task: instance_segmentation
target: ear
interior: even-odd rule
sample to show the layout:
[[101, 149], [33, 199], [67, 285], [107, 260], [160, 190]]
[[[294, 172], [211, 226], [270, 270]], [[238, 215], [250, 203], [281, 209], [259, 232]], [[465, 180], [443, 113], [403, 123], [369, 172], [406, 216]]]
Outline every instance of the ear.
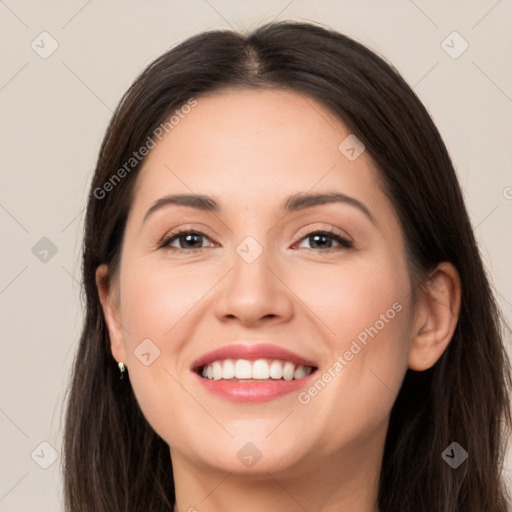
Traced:
[[416, 371], [423, 371], [433, 366], [441, 356], [451, 340], [459, 317], [461, 298], [461, 284], [459, 274], [455, 267], [450, 262], [441, 262], [431, 274], [424, 290], [420, 292], [416, 312], [416, 316], [413, 328], [408, 363], [409, 368]]
[[117, 362], [126, 362], [126, 355], [122, 325], [120, 319], [119, 301], [118, 292], [113, 289], [112, 280], [108, 273], [108, 267], [105, 263], [96, 268], [95, 278], [106, 324], [108, 329], [112, 353]]

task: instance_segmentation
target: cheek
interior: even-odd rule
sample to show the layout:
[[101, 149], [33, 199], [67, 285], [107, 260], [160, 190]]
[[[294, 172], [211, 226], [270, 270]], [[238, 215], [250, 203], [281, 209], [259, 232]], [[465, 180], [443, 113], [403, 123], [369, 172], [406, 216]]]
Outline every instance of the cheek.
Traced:
[[309, 308], [311, 320], [320, 326], [326, 338], [330, 340], [331, 348], [338, 352], [349, 347], [352, 340], [358, 337], [364, 343], [365, 337], [370, 339], [376, 330], [381, 334], [394, 332], [401, 329], [408, 316], [404, 311], [409, 301], [409, 279], [405, 265], [399, 266], [392, 258], [376, 257], [345, 265], [310, 266], [294, 276], [289, 275], [288, 280], [294, 282], [294, 290]]
[[175, 413], [176, 404], [186, 405], [188, 409], [198, 407], [183, 386], [183, 379], [188, 371], [187, 342], [193, 336], [198, 320], [196, 313], [201, 306], [201, 300], [207, 300], [207, 295], [219, 278], [207, 268], [200, 269], [191, 265], [188, 269], [172, 267], [165, 264], [154, 265], [141, 262], [126, 262], [125, 270], [121, 269], [121, 317], [125, 331], [125, 341], [130, 382], [142, 412], [156, 432], [164, 439], [187, 439], [187, 430], [181, 421], [168, 421]]
[[[357, 366], [361, 375], [377, 381], [379, 375], [393, 389], [400, 378], [407, 355], [408, 331], [410, 310], [409, 297], [410, 290], [409, 279], [405, 266], [398, 268], [392, 260], [382, 260], [378, 264], [365, 268], [363, 273], [352, 272], [347, 278], [347, 285], [342, 297], [341, 317], [336, 325], [340, 333], [339, 347], [357, 354], [357, 359], [354, 355], [354, 370]], [[357, 352], [358, 346], [362, 349]]]
[[317, 273], [317, 283], [325, 282], [327, 286], [311, 288], [308, 296], [305, 286], [298, 294], [321, 319], [328, 350], [328, 359], [322, 360], [324, 372], [314, 384], [315, 389], [302, 396], [302, 403], [307, 402], [318, 411], [313, 417], [322, 418], [320, 410], [328, 410], [336, 425], [345, 424], [346, 430], [333, 430], [332, 436], [346, 436], [349, 429], [355, 438], [382, 424], [392, 407], [407, 367], [407, 362], [411, 308], [409, 279], [405, 265], [398, 267], [393, 259], [378, 258], [373, 261], [368, 260], [360, 265], [332, 268], [323, 275]]
[[122, 277], [122, 316], [125, 320], [127, 329], [131, 335], [131, 343], [137, 343], [142, 338], [151, 338], [160, 346], [173, 350], [179, 348], [173, 344], [169, 345], [170, 340], [179, 339], [179, 333], [187, 323], [187, 316], [193, 315], [194, 305], [205, 295], [215, 282], [210, 273], [206, 272], [201, 273], [196, 270], [190, 272], [176, 268], [168, 268], [164, 265], [140, 265], [131, 265], [131, 270]]

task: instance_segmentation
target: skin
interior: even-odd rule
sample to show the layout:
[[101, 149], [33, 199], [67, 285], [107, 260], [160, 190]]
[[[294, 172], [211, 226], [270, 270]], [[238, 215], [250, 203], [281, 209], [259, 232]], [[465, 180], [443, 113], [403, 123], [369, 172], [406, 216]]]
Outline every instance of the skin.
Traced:
[[[350, 133], [345, 126], [318, 102], [289, 91], [227, 91], [198, 99], [198, 105], [149, 153], [139, 176], [127, 224], [118, 275], [110, 275], [105, 264], [97, 268], [97, 283], [108, 326], [113, 357], [127, 366], [135, 395], [148, 422], [170, 447], [179, 510], [218, 511], [377, 511], [377, 487], [389, 415], [407, 368], [422, 371], [432, 366], [442, 354], [454, 333], [460, 306], [460, 278], [451, 263], [440, 264], [420, 291], [413, 309], [411, 281], [405, 259], [403, 235], [396, 212], [379, 185], [377, 175], [367, 152], [350, 162], [337, 148]], [[299, 403], [296, 392], [264, 403], [234, 403], [208, 393], [189, 370], [193, 361], [207, 352], [236, 341], [277, 344], [316, 362], [321, 376], [366, 328], [372, 326], [396, 302], [403, 307], [308, 404]], [[280, 205], [288, 196], [301, 192], [337, 191], [361, 201], [376, 219], [375, 225], [363, 212], [347, 203], [326, 204], [284, 215]], [[142, 220], [156, 200], [170, 193], [205, 194], [214, 197], [222, 207], [218, 214], [170, 204]], [[171, 243], [183, 252], [158, 247], [158, 242], [176, 228], [186, 228], [206, 234], [188, 245], [182, 236]], [[328, 237], [322, 247], [306, 234], [330, 228], [353, 242], [354, 248], [346, 248]], [[235, 249], [249, 235], [264, 249], [256, 260], [248, 264]], [[148, 337], [161, 352], [148, 367], [133, 354], [137, 346]], [[255, 465], [246, 468], [236, 454], [249, 441], [263, 454]]]

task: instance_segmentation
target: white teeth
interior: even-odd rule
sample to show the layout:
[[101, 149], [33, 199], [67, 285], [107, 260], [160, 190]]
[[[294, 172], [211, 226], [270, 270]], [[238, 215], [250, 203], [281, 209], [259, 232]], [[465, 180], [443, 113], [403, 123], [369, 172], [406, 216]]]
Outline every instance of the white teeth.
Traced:
[[265, 360], [255, 360], [252, 366], [252, 379], [269, 379], [270, 375], [269, 370], [269, 366]]
[[227, 379], [231, 379], [235, 377], [235, 368], [234, 363], [230, 360], [225, 360], [223, 363], [223, 371], [222, 378]]
[[252, 379], [252, 366], [249, 360], [238, 359], [235, 364], [235, 377], [238, 379]]
[[242, 359], [234, 360], [229, 359], [221, 361], [216, 361], [202, 367], [201, 376], [210, 380], [227, 380], [235, 378], [237, 379], [274, 380], [284, 379], [285, 381], [296, 380], [303, 378], [311, 374], [313, 368], [308, 366], [298, 365], [288, 361], [259, 359], [252, 361]]
[[305, 367], [302, 365], [298, 365], [300, 366], [297, 366], [294, 372], [293, 377], [294, 379], [298, 379], [302, 378], [306, 376]]
[[274, 379], [282, 379], [283, 375], [283, 365], [281, 361], [273, 360], [270, 366], [270, 377]]
[[286, 362], [284, 365], [283, 372], [283, 376], [284, 380], [288, 381], [293, 379], [295, 366], [294, 364], [290, 362]]
[[213, 366], [213, 378], [214, 380], [218, 380], [222, 378], [223, 374], [223, 371], [221, 363], [219, 361], [215, 361], [212, 366]]

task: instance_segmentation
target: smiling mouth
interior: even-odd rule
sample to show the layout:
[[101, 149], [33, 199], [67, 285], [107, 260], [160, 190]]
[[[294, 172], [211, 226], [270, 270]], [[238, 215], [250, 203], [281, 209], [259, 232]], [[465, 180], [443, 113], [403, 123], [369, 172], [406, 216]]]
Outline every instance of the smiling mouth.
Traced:
[[266, 382], [279, 380], [284, 381], [300, 380], [307, 377], [318, 369], [313, 366], [308, 366], [278, 359], [258, 359], [254, 360], [242, 359], [226, 359], [214, 361], [211, 363], [199, 366], [194, 371], [201, 377], [208, 380], [224, 380], [234, 382]]

